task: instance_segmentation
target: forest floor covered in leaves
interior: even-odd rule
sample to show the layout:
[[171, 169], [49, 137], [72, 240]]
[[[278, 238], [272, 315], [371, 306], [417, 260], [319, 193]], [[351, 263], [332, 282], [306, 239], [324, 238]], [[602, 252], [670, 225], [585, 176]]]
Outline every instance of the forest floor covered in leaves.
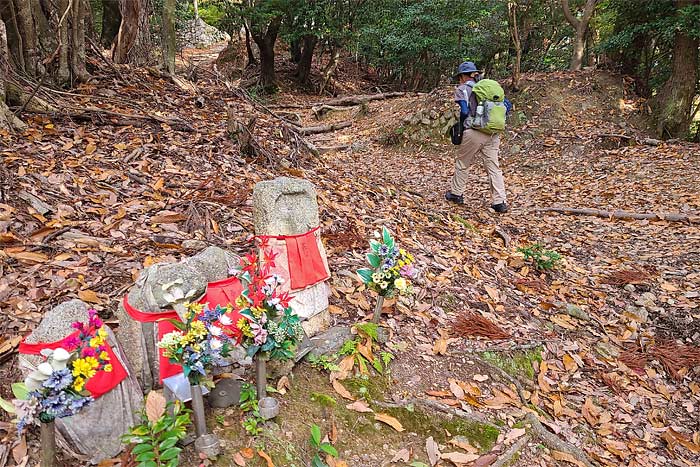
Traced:
[[[371, 102], [350, 112], [331, 112], [319, 123], [311, 107], [327, 99], [286, 89], [270, 99], [256, 100], [227, 85], [201, 52], [197, 82], [205, 106], [172, 83], [140, 69], [105, 70], [70, 94], [38, 93], [54, 103], [110, 110], [79, 120], [62, 116], [32, 115], [25, 134], [3, 134], [0, 213], [0, 357], [3, 379], [17, 378], [16, 345], [50, 307], [70, 298], [82, 298], [108, 318], [143, 266], [177, 259], [209, 243], [243, 253], [253, 232], [251, 194], [255, 182], [283, 175], [307, 178], [316, 185], [332, 277], [332, 316], [337, 323], [354, 324], [370, 314], [374, 300], [353, 275], [363, 262], [368, 238], [385, 224], [416, 257], [424, 272], [414, 299], [387, 307], [384, 322], [390, 338], [384, 347], [396, 354], [389, 376], [345, 381], [341, 390], [304, 363], [282, 398], [287, 416], [274, 440], [245, 438], [235, 413], [217, 413], [211, 424], [226, 437], [226, 466], [235, 458], [250, 466], [267, 465], [245, 449], [263, 446], [281, 457], [294, 446], [308, 460], [308, 429], [288, 429], [316, 422], [334, 437], [342, 459], [350, 466], [411, 465], [488, 465], [516, 446], [515, 466], [586, 465], [579, 454], [602, 466], [691, 466], [700, 464], [700, 231], [697, 223], [570, 216], [539, 210], [553, 206], [699, 215], [700, 193], [695, 176], [700, 165], [700, 147], [683, 142], [643, 144], [643, 104], [627, 95], [621, 78], [590, 72], [524, 76], [523, 92], [513, 96], [519, 115], [502, 144], [502, 163], [511, 210], [503, 216], [491, 212], [485, 170], [475, 165], [463, 206], [448, 205], [443, 198], [453, 171], [453, 148], [444, 137], [409, 143], [403, 136], [404, 118], [419, 109], [452, 107], [449, 90]], [[349, 145], [346, 149], [311, 156], [276, 115], [282, 105], [306, 126], [351, 120], [351, 127], [309, 138], [318, 146]], [[227, 134], [227, 105], [244, 125], [254, 115], [258, 157], [245, 156]], [[562, 264], [550, 272], [537, 271], [517, 249], [538, 242], [562, 254]], [[480, 419], [499, 431], [475, 434], [454, 421]], [[335, 401], [309, 406], [307, 386]], [[2, 442], [14, 443], [14, 429], [2, 421]], [[533, 429], [529, 413], [541, 422], [541, 431]], [[543, 431], [569, 444], [558, 446]], [[288, 465], [277, 456], [275, 465]]]

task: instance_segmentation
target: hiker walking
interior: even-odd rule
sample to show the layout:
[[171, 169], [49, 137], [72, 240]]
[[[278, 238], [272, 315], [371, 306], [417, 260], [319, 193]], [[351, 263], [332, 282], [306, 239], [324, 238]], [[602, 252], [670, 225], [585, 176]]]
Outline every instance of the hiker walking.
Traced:
[[460, 120], [453, 130], [453, 143], [458, 144], [455, 162], [455, 170], [450, 189], [445, 196], [446, 200], [463, 205], [463, 194], [466, 189], [468, 171], [476, 157], [480, 157], [488, 174], [492, 199], [492, 208], [499, 213], [507, 212], [506, 195], [503, 175], [499, 165], [498, 154], [500, 143], [500, 134], [505, 130], [505, 117], [512, 107], [511, 103], [505, 98], [503, 89], [496, 81], [480, 78], [481, 70], [478, 70], [473, 62], [465, 62], [458, 66], [456, 76], [459, 82], [455, 92], [455, 100], [460, 107]]

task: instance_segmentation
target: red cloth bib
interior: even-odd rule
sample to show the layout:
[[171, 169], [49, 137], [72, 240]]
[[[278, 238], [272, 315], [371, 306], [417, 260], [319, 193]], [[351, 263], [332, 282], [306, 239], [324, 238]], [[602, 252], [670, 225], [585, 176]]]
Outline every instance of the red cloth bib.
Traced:
[[[148, 322], [155, 322], [157, 325], [157, 335], [159, 342], [165, 334], [175, 331], [177, 329], [174, 324], [169, 321], [171, 319], [180, 320], [178, 314], [173, 310], [169, 310], [157, 313], [149, 313], [138, 310], [129, 304], [127, 296], [124, 296], [123, 303], [125, 310], [133, 320], [143, 323]], [[159, 361], [159, 383], [162, 384], [163, 379], [181, 373], [183, 370], [181, 365], [170, 362], [169, 358], [164, 356], [164, 349], [158, 349]]]
[[[282, 277], [289, 276], [289, 289], [293, 291], [306, 288], [329, 278], [330, 274], [325, 255], [321, 253], [323, 247], [320, 241], [320, 234], [316, 233], [321, 227], [317, 227], [305, 233], [288, 236], [257, 236], [261, 239], [267, 240], [269, 246], [277, 256], [279, 260], [284, 261], [286, 256], [287, 267], [279, 265], [273, 269], [273, 273], [279, 273]], [[276, 240], [281, 242], [269, 241]]]
[[[211, 310], [217, 306], [224, 307], [235, 304], [236, 299], [239, 297], [243, 290], [243, 286], [239, 279], [235, 276], [223, 280], [209, 283], [205, 295], [200, 299], [198, 303], [203, 304], [207, 304]], [[243, 317], [237, 309], [225, 314], [232, 320], [232, 325], [226, 326], [227, 334], [235, 338], [237, 343], [241, 343], [242, 335], [241, 331], [237, 328], [236, 323]]]
[[[123, 381], [128, 375], [126, 370], [117, 357], [109, 344], [105, 343], [106, 351], [109, 356], [109, 362], [112, 366], [112, 372], [107, 372], [103, 370], [99, 371], [91, 378], [86, 382], [85, 387], [91, 394], [96, 399], [111, 390]], [[18, 348], [19, 354], [34, 355], [41, 355], [41, 350], [48, 349], [54, 350], [60, 347], [65, 347], [65, 343], [72, 337], [78, 337], [80, 332], [76, 331], [62, 340], [49, 343], [42, 342], [31, 344], [25, 342], [21, 342]]]

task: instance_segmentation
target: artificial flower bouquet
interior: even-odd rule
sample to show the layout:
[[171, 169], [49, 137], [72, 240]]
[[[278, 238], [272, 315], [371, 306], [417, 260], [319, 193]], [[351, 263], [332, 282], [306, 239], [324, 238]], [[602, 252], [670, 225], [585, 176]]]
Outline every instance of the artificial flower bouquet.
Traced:
[[231, 309], [217, 305], [215, 309], [209, 309], [207, 305], [192, 303], [186, 305], [187, 311], [184, 321], [170, 320], [177, 330], [164, 335], [158, 343], [158, 347], [164, 350], [164, 355], [172, 362], [182, 366], [184, 375], [193, 385], [199, 385], [206, 376], [209, 369], [214, 365], [226, 365], [224, 358], [228, 356], [235, 342], [231, 327], [233, 323], [231, 319], [227, 314]]
[[94, 400], [85, 387], [86, 383], [100, 371], [111, 372], [112, 368], [106, 346], [107, 333], [95, 310], [89, 310], [89, 323], [76, 322], [71, 325], [76, 331], [62, 342], [63, 346], [52, 349], [43, 349], [40, 354], [47, 359], [38, 365], [27, 377], [23, 383], [16, 383], [11, 386], [16, 399], [10, 404], [0, 398], [0, 404], [7, 410], [16, 414], [18, 421], [17, 427], [20, 435], [27, 425], [38, 422], [48, 423], [55, 419], [74, 415]]
[[275, 254], [267, 249], [264, 240], [260, 243], [261, 257], [255, 253], [247, 254], [241, 261], [241, 266], [238, 275], [243, 285], [243, 292], [236, 301], [236, 305], [242, 317], [236, 324], [243, 336], [242, 343], [247, 349], [248, 356], [252, 356], [259, 352], [266, 352], [270, 359], [285, 360], [293, 358], [295, 348], [304, 335], [299, 318], [293, 311], [289, 303], [291, 298], [286, 292], [281, 292], [278, 288], [283, 283], [280, 277], [270, 272], [274, 265]]
[[390, 298], [398, 294], [410, 294], [412, 290], [411, 280], [416, 279], [419, 271], [414, 267], [414, 257], [406, 251], [397, 247], [391, 234], [387, 228], [383, 227], [381, 235], [376, 234], [379, 240], [370, 240], [371, 252], [366, 255], [371, 268], [362, 268], [357, 271], [358, 276], [367, 287], [383, 297]]

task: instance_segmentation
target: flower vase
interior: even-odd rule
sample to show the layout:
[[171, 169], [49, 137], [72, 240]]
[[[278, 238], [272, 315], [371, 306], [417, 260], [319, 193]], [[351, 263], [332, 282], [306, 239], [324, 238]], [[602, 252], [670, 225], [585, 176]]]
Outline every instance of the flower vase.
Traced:
[[257, 397], [259, 401], [266, 397], [266, 358], [262, 356], [260, 352], [258, 352], [255, 357], [256, 384], [257, 392]]
[[192, 400], [191, 400], [193, 415], [194, 415], [195, 433], [197, 438], [207, 434], [206, 419], [205, 415], [203, 398], [201, 386], [198, 384], [195, 385], [191, 385], [191, 392]]
[[55, 467], [56, 463], [56, 448], [55, 425], [54, 419], [50, 421], [40, 423], [41, 451], [41, 467]]
[[383, 305], [384, 300], [384, 296], [380, 295], [379, 294], [373, 315], [372, 323], [379, 323], [381, 312]]

